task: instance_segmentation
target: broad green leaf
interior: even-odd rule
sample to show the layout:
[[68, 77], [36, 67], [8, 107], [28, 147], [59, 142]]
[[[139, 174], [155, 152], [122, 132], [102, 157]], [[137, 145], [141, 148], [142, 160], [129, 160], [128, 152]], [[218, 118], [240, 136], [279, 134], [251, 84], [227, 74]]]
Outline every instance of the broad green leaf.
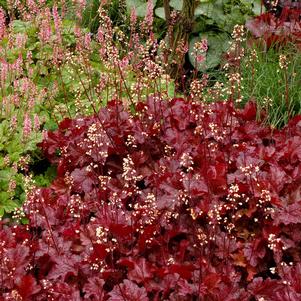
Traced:
[[13, 140], [8, 144], [6, 148], [8, 153], [10, 154], [11, 160], [12, 160], [19, 155], [23, 153], [24, 149], [24, 147], [20, 142], [20, 137], [18, 138], [15, 136]]
[[4, 212], [10, 213], [14, 211], [17, 207], [19, 207], [16, 203], [11, 200], [6, 201], [3, 205], [2, 204], [4, 210], [6, 211]]
[[0, 191], [0, 207], [3, 208], [3, 206], [7, 201], [10, 197], [9, 193], [6, 191]]
[[10, 169], [6, 169], [4, 170], [0, 170], [0, 181], [3, 181], [8, 182], [12, 176], [12, 170]]
[[180, 10], [178, 11], [182, 10], [183, 4], [183, 0], [170, 0], [170, 1], [169, 5], [176, 10]]
[[24, 148], [24, 152], [27, 152], [32, 151], [37, 149], [37, 144], [41, 142], [42, 140], [42, 135], [39, 131], [39, 133], [32, 133], [29, 139], [26, 143]]
[[1, 7], [5, 10], [7, 10], [7, 0], [0, 0], [0, 7]]
[[224, 14], [223, 9], [222, 7], [215, 7], [214, 10], [214, 14], [213, 12], [212, 19], [219, 25], [222, 29], [223, 25], [227, 19], [228, 18], [227, 15]]
[[199, 34], [199, 32], [203, 32], [206, 31], [207, 26], [209, 25], [208, 20], [211, 20], [203, 16], [198, 16], [196, 20], [196, 22], [194, 22], [192, 32], [195, 34]]
[[[130, 9], [135, 8], [137, 16], [141, 17], [145, 17], [147, 8], [147, 1], [137, 0], [126, 0], [126, 4], [129, 10], [132, 10]], [[157, 0], [153, 0], [153, 6], [155, 7]]]
[[158, 16], [160, 18], [165, 20], [165, 12], [163, 7], [158, 7], [160, 8], [156, 8], [155, 11], [156, 16]]
[[209, 17], [207, 18], [212, 18], [215, 11], [214, 6], [211, 2], [205, 2], [198, 5], [195, 11], [195, 16], [198, 16], [203, 15]]
[[44, 128], [46, 130], [53, 131], [57, 129], [58, 127], [57, 123], [53, 120], [51, 119], [50, 119], [45, 123]]
[[14, 20], [12, 23], [12, 29], [14, 33], [24, 33], [28, 32], [29, 29], [30, 31], [31, 35], [33, 32], [33, 30], [35, 30], [31, 22], [27, 22], [19, 20]]
[[262, 11], [263, 14], [265, 12], [265, 8], [264, 5], [261, 4], [261, 1], [257, 1], [255, 0], [253, 1], [252, 10], [255, 15], [260, 15]]
[[21, 218], [21, 224], [22, 224], [24, 225], [29, 224], [29, 222], [28, 218]]

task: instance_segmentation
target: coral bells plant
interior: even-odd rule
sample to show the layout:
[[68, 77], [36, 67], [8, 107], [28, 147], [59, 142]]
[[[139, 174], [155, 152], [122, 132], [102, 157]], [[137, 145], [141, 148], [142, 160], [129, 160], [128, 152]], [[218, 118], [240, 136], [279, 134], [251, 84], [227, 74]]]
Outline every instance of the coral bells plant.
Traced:
[[259, 44], [263, 45], [267, 49], [273, 46], [278, 46], [293, 43], [297, 45], [300, 50], [301, 44], [301, 36], [300, 32], [301, 26], [300, 18], [301, 12], [301, 5], [300, 8], [296, 7], [297, 8], [284, 7], [277, 18], [272, 12], [267, 12], [247, 21], [246, 26], [247, 28], [256, 39], [258, 39]]
[[[27, 190], [27, 200], [22, 209], [14, 214], [15, 221], [2, 220], [0, 234], [0, 300], [108, 300], [112, 301], [183, 300], [262, 300], [285, 301], [300, 300], [301, 254], [300, 242], [301, 218], [301, 116], [296, 117], [282, 130], [273, 130], [256, 121], [256, 108], [254, 103], [248, 103], [244, 109], [235, 109], [232, 102], [221, 102], [209, 105], [178, 99], [163, 101], [156, 97], [150, 97], [147, 102], [138, 102], [133, 113], [129, 113], [119, 100], [112, 101], [96, 115], [75, 119], [64, 119], [56, 132], [48, 132], [40, 146], [49, 160], [57, 166], [57, 176], [49, 188]], [[16, 222], [25, 215], [29, 224], [21, 225]]]

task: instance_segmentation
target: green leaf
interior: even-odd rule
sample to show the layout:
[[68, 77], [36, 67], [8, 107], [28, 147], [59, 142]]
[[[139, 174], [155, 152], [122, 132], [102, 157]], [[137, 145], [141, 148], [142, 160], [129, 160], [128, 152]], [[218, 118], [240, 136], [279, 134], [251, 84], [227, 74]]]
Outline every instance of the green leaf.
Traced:
[[168, 85], [168, 89], [167, 94], [168, 92], [168, 97], [173, 98], [175, 97], [175, 86], [174, 82], [170, 82]]
[[44, 128], [45, 130], [54, 131], [58, 128], [58, 126], [56, 122], [54, 120], [50, 119], [45, 123]]
[[19, 20], [16, 20], [12, 21], [12, 29], [14, 33], [26, 33], [29, 29], [31, 34], [33, 30], [35, 30], [31, 22], [27, 22]]
[[214, 6], [211, 2], [206, 2], [198, 5], [195, 11], [195, 16], [198, 16], [203, 15], [209, 17], [207, 18], [212, 18], [214, 13], [215, 13]]
[[[138, 17], [145, 17], [147, 8], [147, 3], [146, 1], [138, 0], [126, 0], [126, 4], [129, 10], [132, 10], [130, 9], [134, 8], [136, 9], [136, 13]], [[157, 0], [153, 0], [153, 6], [155, 7]]]
[[6, 191], [0, 191], [0, 206], [1, 208], [5, 207], [3, 206], [7, 201], [10, 197], [9, 193]]
[[29, 222], [28, 218], [27, 218], [23, 217], [25, 218], [21, 218], [21, 224], [25, 225], [29, 224]]
[[7, 10], [7, 0], [0, 0], [0, 7], [1, 7], [5, 10]]
[[10, 154], [11, 160], [13, 160], [17, 159], [18, 156], [23, 153], [23, 147], [25, 146], [22, 146], [20, 139], [18, 139], [17, 135], [15, 135], [13, 140], [8, 144], [6, 148], [8, 153]]
[[252, 10], [255, 15], [260, 15], [262, 11], [263, 14], [265, 12], [265, 8], [264, 5], [262, 5], [260, 0], [254, 0], [252, 4]]
[[24, 148], [24, 152], [26, 152], [33, 151], [37, 149], [37, 144], [41, 142], [42, 140], [42, 135], [39, 131], [38, 133], [32, 133], [29, 140], [26, 143]]
[[155, 11], [156, 16], [158, 16], [160, 18], [165, 20], [165, 12], [163, 7], [158, 7], [160, 8], [156, 8]]
[[5, 170], [0, 170], [0, 181], [3, 181], [8, 182], [12, 176], [13, 176], [12, 171], [11, 169], [3, 169]]
[[177, 10], [181, 11], [183, 6], [183, 0], [170, 0], [170, 1], [169, 5], [176, 10]]
[[209, 25], [208, 20], [211, 20], [203, 16], [199, 16], [199, 18], [198, 16], [196, 22], [193, 23], [193, 27], [192, 32], [195, 34], [199, 34], [199, 32], [203, 32], [206, 31], [207, 26]]
[[3, 210], [4, 208], [5, 212], [10, 213], [14, 211], [15, 209], [19, 207], [16, 203], [11, 200], [8, 200], [3, 206]]
[[56, 166], [52, 165], [51, 165], [43, 175], [38, 175], [34, 177], [34, 180], [37, 186], [42, 187], [46, 187], [50, 185], [51, 183], [55, 178], [57, 174], [57, 170]]

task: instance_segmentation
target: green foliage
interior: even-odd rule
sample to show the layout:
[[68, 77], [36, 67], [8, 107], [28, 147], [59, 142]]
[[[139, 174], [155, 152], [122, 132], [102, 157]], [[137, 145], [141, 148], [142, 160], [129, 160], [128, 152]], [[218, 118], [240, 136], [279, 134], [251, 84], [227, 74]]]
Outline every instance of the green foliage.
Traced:
[[[90, 29], [88, 30], [93, 33], [96, 33], [99, 25], [98, 10], [99, 5], [100, 1], [98, 0], [88, 0], [84, 12], [83, 10], [82, 21], [82, 26], [83, 26]], [[117, 1], [113, 1], [111, 2], [115, 2]]]
[[50, 166], [49, 166], [45, 172], [45, 173], [34, 176], [34, 180], [35, 184], [39, 187], [46, 187], [50, 185], [51, 183], [55, 178], [57, 174], [56, 170], [56, 166], [52, 165]]
[[[283, 126], [288, 122], [289, 116], [294, 116], [301, 113], [301, 75], [300, 71], [301, 59], [301, 53], [293, 44], [279, 49], [271, 48], [266, 52], [260, 49], [255, 48], [257, 55], [257, 59], [250, 59], [252, 48], [248, 50], [246, 57], [242, 65], [242, 76], [243, 94], [245, 101], [252, 98], [256, 99], [257, 103], [261, 109], [267, 111], [267, 121], [274, 126], [279, 128]], [[279, 68], [279, 56], [282, 54], [286, 56], [288, 64], [287, 70]], [[286, 99], [286, 84], [288, 89], [289, 108], [287, 108]], [[287, 85], [285, 79], [285, 72], [287, 75]]]
[[[133, 8], [135, 8], [135, 9], [137, 16], [141, 17], [145, 17], [147, 9], [147, 1], [139, 0], [126, 0], [126, 4], [129, 10]], [[157, 0], [153, 0], [153, 4], [155, 8], [157, 1]]]
[[[130, 9], [133, 5], [133, 1], [128, 1], [128, 6], [125, 0], [119, 1], [121, 0], [111, 0], [113, 1], [108, 1], [108, 3], [104, 5], [107, 14], [110, 18], [114, 26], [116, 26], [123, 30], [125, 33], [129, 34], [129, 28], [130, 26], [129, 21]], [[91, 33], [96, 34], [99, 26], [99, 22], [98, 9], [100, 5], [100, 0], [88, 0], [86, 4], [85, 10], [83, 11], [81, 24], [84, 28], [88, 28]], [[143, 12], [144, 6], [138, 9], [138, 13], [143, 17]], [[146, 3], [145, 8], [146, 10]]]
[[[12, 212], [15, 208], [20, 206], [25, 200], [26, 183], [32, 176], [32, 182], [36, 181], [40, 185], [47, 185], [53, 177], [50, 170], [43, 175], [39, 173], [35, 174], [34, 170], [28, 170], [29, 166], [37, 160], [38, 151], [36, 146], [42, 139], [41, 129], [56, 129], [56, 123], [53, 114], [55, 105], [65, 101], [61, 99], [61, 90], [49, 94], [44, 92], [54, 88], [56, 82], [60, 82], [59, 72], [52, 62], [54, 50], [50, 43], [42, 44], [38, 37], [38, 25], [33, 21], [14, 20], [10, 25], [9, 38], [5, 37], [0, 43], [1, 51], [6, 54], [2, 59], [12, 66], [21, 57], [23, 62], [19, 71], [8, 71], [5, 81], [0, 83], [0, 207], [0, 218], [3, 214]], [[62, 20], [62, 35], [64, 46], [69, 49], [75, 45], [75, 40], [73, 32], [75, 23], [69, 20]], [[25, 113], [29, 118], [32, 125], [31, 134], [24, 136], [24, 127]], [[33, 129], [34, 121], [34, 116], [38, 116], [41, 123], [40, 127]], [[26, 39], [26, 43], [20, 47], [16, 42], [17, 37]], [[68, 90], [69, 99], [71, 103], [73, 95], [72, 91]], [[58, 120], [65, 117], [64, 114], [55, 116]], [[20, 88], [24, 84], [29, 86], [25, 91]], [[27, 56], [30, 51], [32, 60], [27, 60]], [[12, 100], [18, 98], [17, 104]], [[55, 39], [54, 31], [51, 39]], [[30, 101], [36, 102], [30, 106]], [[11, 119], [15, 119], [14, 126]]]
[[41, 141], [41, 134], [34, 132], [25, 140], [22, 133], [22, 126], [15, 130], [11, 128], [7, 120], [2, 120], [0, 124], [0, 218], [5, 212], [10, 213], [17, 207], [21, 205], [25, 198], [24, 185], [24, 180], [27, 173], [27, 168], [30, 158], [28, 155], [36, 150], [36, 144]]
[[[271, 47], [267, 52], [261, 48], [254, 45], [244, 46], [245, 50], [245, 54], [236, 70], [210, 72], [209, 84], [204, 90], [204, 100], [208, 102], [216, 101], [214, 94], [222, 95], [221, 100], [227, 100], [229, 96], [228, 92], [231, 91], [231, 84], [229, 80], [229, 74], [239, 71], [241, 78], [240, 84], [242, 100], [241, 105], [245, 105], [250, 100], [255, 101], [258, 107], [258, 119], [263, 120], [268, 124], [276, 128], [281, 128], [287, 124], [290, 118], [301, 113], [301, 76], [299, 69], [301, 62], [301, 53], [297, 46], [292, 44], [281, 48], [275, 48]], [[287, 62], [287, 68], [280, 68], [279, 60], [280, 55], [284, 55]], [[219, 85], [215, 86], [216, 82]]]
[[[255, 14], [261, 13], [261, 5], [259, 0], [245, 1], [247, 0], [202, 0], [196, 8], [194, 22], [189, 44], [190, 51], [194, 48], [194, 43], [203, 38], [208, 38], [208, 45], [209, 47], [205, 63], [198, 66], [195, 65], [195, 61], [190, 52], [189, 59], [192, 65], [202, 71], [208, 69], [212, 69], [219, 65], [221, 60], [221, 55], [223, 51], [227, 50], [227, 44], [234, 26], [237, 24], [244, 24], [247, 19]], [[183, 3], [183, 0], [171, 0], [169, 4], [171, 8], [177, 11], [181, 11]], [[165, 19], [164, 7], [157, 7], [155, 10], [156, 16], [162, 19]], [[134, 1], [138, 5], [138, 1]]]
[[5, 0], [0, 0], [0, 8], [4, 8], [2, 9], [7, 10], [7, 1]]

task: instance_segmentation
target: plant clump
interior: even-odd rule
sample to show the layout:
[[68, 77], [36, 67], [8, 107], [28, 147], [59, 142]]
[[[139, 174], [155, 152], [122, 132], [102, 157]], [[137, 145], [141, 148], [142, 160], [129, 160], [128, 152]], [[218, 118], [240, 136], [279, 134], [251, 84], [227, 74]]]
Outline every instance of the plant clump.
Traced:
[[[1, 222], [0, 269], [0, 300], [109, 300], [113, 301], [182, 300], [297, 300], [301, 298], [299, 280], [301, 276], [300, 221], [301, 207], [301, 117], [295, 117], [282, 131], [269, 128], [256, 120], [256, 105], [251, 101], [242, 109], [235, 109], [232, 101], [204, 104], [177, 98], [166, 102], [154, 95], [145, 102], [137, 102], [132, 114], [117, 100], [112, 101], [93, 116], [63, 120], [55, 132], [48, 132], [40, 146], [49, 160], [57, 166], [57, 176], [49, 188], [38, 188], [27, 191], [27, 200], [20, 211], [16, 212], [13, 226], [8, 219]], [[26, 216], [28, 225], [18, 224], [18, 220]]]

